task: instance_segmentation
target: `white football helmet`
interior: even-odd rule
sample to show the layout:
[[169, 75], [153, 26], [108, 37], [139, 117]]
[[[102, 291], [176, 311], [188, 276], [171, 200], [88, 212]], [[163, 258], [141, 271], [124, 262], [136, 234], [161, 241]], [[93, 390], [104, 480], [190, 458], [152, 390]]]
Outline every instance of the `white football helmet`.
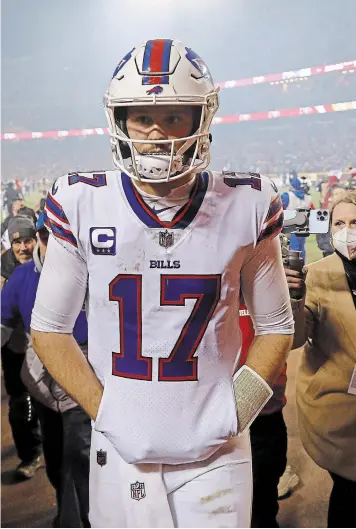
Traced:
[[[215, 87], [209, 70], [202, 59], [192, 50], [179, 41], [167, 39], [148, 40], [133, 49], [118, 63], [104, 99], [105, 110], [109, 125], [109, 131], [114, 163], [119, 169], [135, 179], [153, 183], [164, 182], [182, 177], [187, 174], [203, 170], [210, 163], [210, 125], [219, 105], [218, 93], [219, 89]], [[176, 105], [197, 107], [193, 128], [189, 136], [173, 140], [131, 140], [127, 135], [126, 120], [127, 106]], [[153, 153], [141, 154], [136, 150], [135, 144], [170, 144], [170, 154]], [[185, 142], [177, 149], [175, 144]]]

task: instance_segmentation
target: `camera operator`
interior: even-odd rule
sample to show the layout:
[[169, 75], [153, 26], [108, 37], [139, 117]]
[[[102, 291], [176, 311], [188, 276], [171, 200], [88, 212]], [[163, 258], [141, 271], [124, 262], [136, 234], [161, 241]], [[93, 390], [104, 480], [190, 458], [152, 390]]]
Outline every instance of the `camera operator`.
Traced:
[[356, 469], [356, 318], [356, 192], [352, 191], [342, 196], [332, 206], [330, 217], [332, 241], [335, 253], [307, 267], [307, 274], [305, 283], [303, 274], [294, 270], [285, 269], [289, 287], [293, 292], [295, 327], [294, 347], [305, 346], [297, 379], [297, 406], [300, 434], [303, 446], [315, 463], [328, 471], [333, 481], [333, 486], [329, 502], [328, 527], [355, 527]]
[[[309, 193], [305, 191], [305, 187], [294, 171], [290, 180], [290, 190], [281, 194], [281, 198], [284, 210], [293, 210], [305, 207], [314, 209]], [[306, 258], [305, 247], [305, 238], [291, 234], [290, 241], [290, 249], [296, 251], [301, 251], [304, 263]]]

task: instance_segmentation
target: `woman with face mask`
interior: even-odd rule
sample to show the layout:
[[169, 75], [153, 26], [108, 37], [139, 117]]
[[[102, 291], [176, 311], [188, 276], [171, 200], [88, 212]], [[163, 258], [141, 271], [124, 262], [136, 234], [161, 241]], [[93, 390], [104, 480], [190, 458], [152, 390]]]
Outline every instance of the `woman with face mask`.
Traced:
[[295, 313], [295, 337], [293, 347], [299, 347], [305, 344], [297, 379], [297, 405], [300, 435], [304, 448], [317, 464], [328, 471], [333, 481], [328, 514], [328, 527], [356, 527], [355, 503], [356, 499], [356, 192], [352, 191], [336, 200], [331, 209], [331, 244], [335, 250], [333, 254], [308, 266], [305, 283], [297, 272], [286, 270], [289, 288], [300, 289], [300, 301], [292, 300], [298, 309]]

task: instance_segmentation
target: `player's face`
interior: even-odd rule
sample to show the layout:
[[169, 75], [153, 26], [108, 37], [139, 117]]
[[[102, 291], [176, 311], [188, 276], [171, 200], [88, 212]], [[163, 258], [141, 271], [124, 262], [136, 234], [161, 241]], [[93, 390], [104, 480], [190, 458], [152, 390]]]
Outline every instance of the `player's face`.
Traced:
[[[147, 153], [157, 153], [161, 152], [170, 154], [171, 150], [171, 144], [156, 144], [153, 140], [171, 140], [186, 137], [191, 134], [193, 125], [193, 107], [187, 106], [170, 106], [156, 106], [128, 107], [127, 124], [128, 135], [131, 139], [149, 140], [153, 143], [142, 144], [138, 143], [134, 144], [137, 151], [142, 154]], [[175, 152], [179, 149], [181, 143], [177, 142], [175, 146]]]

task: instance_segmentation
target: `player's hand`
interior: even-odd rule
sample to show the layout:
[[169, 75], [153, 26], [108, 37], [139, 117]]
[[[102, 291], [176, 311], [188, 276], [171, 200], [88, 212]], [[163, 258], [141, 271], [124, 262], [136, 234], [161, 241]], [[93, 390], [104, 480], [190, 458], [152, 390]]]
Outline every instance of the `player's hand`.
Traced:
[[300, 298], [304, 297], [305, 293], [305, 279], [307, 271], [305, 267], [302, 272], [292, 270], [288, 268], [284, 268], [287, 280], [288, 287], [291, 293], [293, 293], [293, 298]]

